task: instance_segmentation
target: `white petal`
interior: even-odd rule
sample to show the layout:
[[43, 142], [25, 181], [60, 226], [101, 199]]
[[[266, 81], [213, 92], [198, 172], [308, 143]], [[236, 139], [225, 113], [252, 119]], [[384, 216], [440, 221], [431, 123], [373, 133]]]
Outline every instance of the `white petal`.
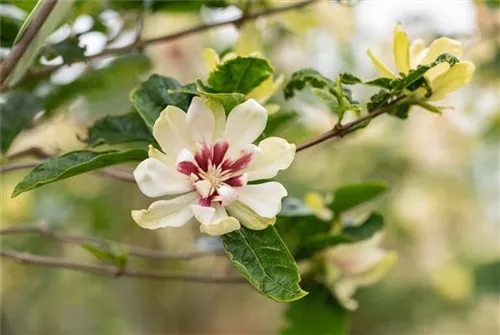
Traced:
[[176, 164], [180, 164], [178, 163], [183, 162], [189, 161], [187, 162], [193, 162], [194, 160], [194, 155], [187, 149], [182, 149], [178, 155], [176, 159]]
[[185, 148], [192, 149], [194, 144], [193, 140], [191, 138], [186, 118], [186, 114], [180, 109], [174, 106], [169, 106], [164, 110], [163, 110], [154, 125], [153, 131], [153, 135], [160, 145], [162, 149], [170, 158], [175, 159], [181, 150]]
[[215, 122], [214, 127], [213, 139], [214, 141], [220, 138], [224, 135], [225, 126], [226, 122], [226, 116], [224, 108], [222, 104], [218, 101], [212, 98], [204, 97], [204, 101], [211, 109], [213, 113]]
[[359, 305], [356, 299], [351, 298], [355, 293], [357, 289], [358, 285], [356, 281], [351, 278], [342, 278], [336, 282], [333, 289], [336, 297], [341, 305], [348, 310], [352, 311], [357, 309]]
[[287, 195], [286, 189], [279, 182], [268, 182], [263, 184], [251, 185], [247, 185], [244, 187], [236, 189], [238, 193], [238, 200], [254, 211], [258, 215], [265, 218], [272, 218], [276, 216], [281, 209], [281, 199]]
[[231, 204], [232, 203], [237, 199], [238, 195], [237, 191], [233, 188], [230, 186], [223, 185], [217, 189], [223, 207]]
[[259, 151], [254, 151], [255, 158], [252, 161], [250, 165], [245, 171], [248, 175], [248, 180], [252, 181], [255, 180], [274, 178], [280, 170], [287, 169], [293, 161], [295, 154], [296, 145], [288, 143], [285, 139], [274, 137], [269, 137], [259, 143]]
[[212, 185], [209, 180], [204, 179], [204, 180], [199, 181], [194, 184], [195, 187], [197, 192], [199, 193], [202, 198], [206, 198], [210, 195], [212, 194]]
[[228, 115], [224, 137], [230, 142], [229, 154], [230, 156], [238, 153], [241, 149], [255, 141], [263, 131], [267, 122], [267, 113], [266, 109], [253, 99], [250, 99], [245, 102], [235, 107]]
[[462, 58], [462, 45], [459, 41], [451, 39], [447, 37], [442, 37], [437, 39], [430, 45], [426, 54], [422, 60], [420, 64], [427, 65], [435, 61], [438, 56], [442, 54], [447, 53], [452, 55], [458, 58]]
[[159, 160], [164, 163], [167, 167], [175, 170], [176, 169], [176, 165], [175, 161], [163, 153], [159, 150], [155, 148], [151, 145], [149, 145], [148, 155], [150, 158], [154, 158]]
[[147, 210], [134, 210], [131, 212], [133, 220], [141, 227], [148, 229], [154, 229], [166, 227], [178, 227], [183, 225], [189, 221], [193, 216], [193, 212], [190, 206], [200, 200], [199, 197], [195, 192], [192, 192], [170, 200], [160, 200], [153, 203], [151, 205]]
[[424, 43], [422, 39], [416, 39], [410, 46], [410, 65], [412, 69], [416, 68], [419, 63], [420, 65], [420, 62], [423, 57], [424, 56], [420, 57], [420, 55], [424, 49]]
[[226, 208], [229, 214], [237, 219], [241, 224], [250, 229], [255, 230], [262, 230], [266, 228], [270, 225], [274, 225], [277, 219], [274, 217], [270, 219], [262, 217], [258, 215], [251, 209], [249, 207], [238, 201], [236, 201]]
[[166, 195], [170, 195], [184, 193], [192, 190], [191, 183], [187, 177], [179, 172], [171, 166], [168, 166], [161, 161], [155, 158], [148, 158], [140, 163], [134, 171], [134, 177], [142, 193], [149, 197], [158, 197]]
[[202, 99], [198, 97], [194, 97], [192, 100], [186, 115], [187, 123], [191, 134], [191, 138], [198, 143], [204, 143], [211, 144], [213, 140], [214, 126], [215, 122], [214, 115], [210, 107], [206, 105]]
[[215, 208], [197, 205], [192, 205], [191, 207], [194, 215], [197, 220], [202, 224], [209, 224], [212, 222], [216, 211]]

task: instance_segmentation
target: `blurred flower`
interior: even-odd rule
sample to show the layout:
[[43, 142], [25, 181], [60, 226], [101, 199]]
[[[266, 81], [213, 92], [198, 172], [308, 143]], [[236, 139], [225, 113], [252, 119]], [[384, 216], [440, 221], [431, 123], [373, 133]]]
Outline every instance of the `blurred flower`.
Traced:
[[437, 292], [442, 296], [453, 301], [460, 301], [466, 299], [471, 294], [473, 287], [473, 282], [471, 274], [466, 268], [456, 263], [449, 263], [440, 267], [432, 273], [432, 283]]
[[[264, 104], [280, 89], [283, 84], [285, 79], [284, 75], [280, 75], [275, 81], [272, 75], [246, 95], [248, 97], [257, 100], [260, 104]], [[208, 74], [214, 70], [221, 64], [231, 59], [235, 58], [239, 55], [242, 56], [251, 55], [260, 56], [260, 53], [239, 54], [235, 52], [228, 53], [221, 59], [215, 50], [208, 48], [204, 50], [204, 56], [205, 64]], [[271, 107], [275, 107], [272, 104]]]
[[333, 212], [326, 206], [332, 201], [331, 197], [330, 199], [323, 197], [320, 193], [316, 192], [307, 192], [303, 198], [304, 202], [311, 210], [315, 216], [325, 221], [331, 220], [333, 217]]
[[[411, 45], [407, 34], [402, 28], [399, 22], [395, 27], [393, 37], [393, 52], [395, 65], [398, 72], [407, 75], [411, 69], [415, 69], [420, 65], [428, 65], [435, 61], [438, 56], [445, 53], [452, 55], [458, 58], [462, 58], [462, 44], [458, 41], [446, 37], [442, 37], [433, 41], [427, 49], [421, 39], [415, 40]], [[428, 80], [433, 91], [432, 96], [427, 100], [432, 101], [441, 100], [448, 94], [456, 90], [470, 82], [475, 68], [474, 63], [467, 61], [462, 61], [450, 67], [448, 63], [442, 63], [427, 71], [425, 75]], [[368, 55], [379, 73], [384, 77], [394, 78], [399, 77], [392, 72], [390, 68], [374, 55], [371, 50], [367, 50]]]
[[327, 271], [327, 284], [333, 285], [333, 291], [339, 301], [346, 309], [353, 310], [357, 309], [358, 303], [353, 297], [358, 287], [371, 285], [380, 279], [389, 269], [397, 259], [397, 253], [383, 250], [379, 245], [383, 237], [383, 233], [378, 233], [369, 239], [357, 243], [345, 244], [341, 244], [326, 251]]
[[251, 181], [273, 178], [279, 171], [288, 168], [294, 159], [295, 146], [281, 138], [271, 137], [260, 142], [259, 147], [252, 144], [264, 130], [267, 120], [267, 114], [264, 108], [254, 100], [250, 99], [234, 108], [227, 118], [221, 105], [217, 105], [212, 110], [199, 98], [195, 97], [186, 113], [174, 106], [168, 106], [154, 124], [153, 134], [164, 153], [150, 146], [149, 158], [140, 163], [133, 173], [141, 191], [147, 196], [155, 198], [170, 195], [181, 195], [173, 199], [156, 201], [146, 210], [133, 210], [132, 216], [136, 223], [147, 229], [182, 226], [194, 216], [201, 224], [200, 231], [212, 235], [221, 235], [239, 229], [240, 223], [250, 229], [261, 230], [275, 223], [275, 217], [281, 208], [281, 199], [288, 194], [286, 190], [279, 182], [268, 182], [257, 184], [247, 184]]

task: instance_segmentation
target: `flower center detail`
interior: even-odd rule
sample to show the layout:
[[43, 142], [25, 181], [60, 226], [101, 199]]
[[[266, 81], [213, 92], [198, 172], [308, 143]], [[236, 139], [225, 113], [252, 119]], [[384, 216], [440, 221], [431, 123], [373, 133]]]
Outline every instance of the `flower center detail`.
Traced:
[[235, 158], [225, 157], [230, 145], [227, 141], [217, 141], [212, 146], [204, 145], [193, 155], [189, 153], [185, 155], [179, 154], [183, 157], [178, 160], [177, 167], [178, 171], [188, 176], [193, 184], [194, 189], [197, 191], [201, 198], [200, 205], [205, 206], [210, 206], [213, 201], [218, 202], [223, 206], [228, 205], [236, 199], [237, 195], [233, 187], [241, 187], [247, 185], [247, 175], [243, 171], [250, 163], [252, 159], [252, 153], [247, 150], [242, 150], [239, 156]]

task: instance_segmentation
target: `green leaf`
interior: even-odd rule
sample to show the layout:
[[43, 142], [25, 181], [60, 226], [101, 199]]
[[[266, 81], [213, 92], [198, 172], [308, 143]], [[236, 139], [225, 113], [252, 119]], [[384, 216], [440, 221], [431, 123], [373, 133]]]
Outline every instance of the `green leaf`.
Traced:
[[349, 226], [344, 228], [341, 234], [322, 233], [313, 236], [306, 239], [301, 248], [297, 253], [296, 257], [299, 259], [309, 258], [316, 253], [325, 249], [340, 245], [338, 244], [355, 243], [370, 238], [384, 227], [384, 221], [383, 216], [378, 213], [374, 212], [359, 226]]
[[329, 207], [336, 214], [342, 213], [363, 203], [371, 200], [387, 190], [389, 186], [386, 182], [380, 181], [369, 181], [353, 184], [347, 184], [342, 186], [335, 191], [333, 195], [334, 199], [332, 203]]
[[128, 254], [126, 249], [119, 245], [114, 244], [110, 243], [98, 242], [92, 242], [88, 241], [81, 244], [82, 247], [94, 255], [98, 259], [103, 261], [107, 261], [113, 263], [121, 272], [125, 269], [128, 262]]
[[273, 74], [274, 69], [267, 59], [251, 56], [247, 56], [245, 57], [239, 57], [228, 60], [221, 64], [213, 71], [209, 74], [208, 81], [209, 86], [213, 89], [213, 93], [238, 93], [247, 94], [250, 92]]
[[363, 81], [359, 78], [349, 73], [343, 73], [345, 74], [340, 74], [340, 79], [342, 84], [351, 85], [353, 85], [363, 83]]
[[389, 114], [397, 117], [400, 119], [407, 119], [408, 117], [411, 106], [410, 104], [403, 104], [390, 109]]
[[323, 88], [312, 88], [311, 90], [314, 95], [325, 103], [333, 113], [337, 113], [339, 109], [339, 105], [337, 97], [333, 94], [331, 93], [329, 89]]
[[21, 27], [23, 22], [6, 11], [0, 11], [0, 32], [1, 30], [0, 39], [0, 46], [4, 48], [10, 48], [14, 42], [15, 39]]
[[394, 95], [390, 92], [384, 89], [382, 89], [371, 97], [369, 102], [367, 104], [367, 108], [369, 112], [373, 111], [378, 108], [388, 103], [390, 99], [392, 99]]
[[134, 150], [97, 152], [87, 151], [73, 151], [58, 157], [51, 158], [39, 164], [27, 175], [26, 175], [15, 188], [12, 195], [14, 197], [22, 193], [45, 185], [81, 174], [106, 167], [126, 162], [139, 161], [146, 159], [148, 155], [146, 150], [138, 149], [132, 149]]
[[308, 294], [299, 287], [300, 276], [295, 261], [273, 226], [269, 226], [268, 228], [258, 231], [248, 229], [243, 227], [239, 230], [223, 235], [222, 238], [225, 250], [236, 269], [245, 276], [250, 283], [261, 293], [278, 302], [287, 302], [297, 300]]
[[284, 311], [285, 326], [280, 330], [279, 335], [347, 335], [349, 327], [348, 322], [348, 312], [340, 306], [336, 300], [325, 286], [317, 283], [311, 283], [306, 286], [310, 293], [301, 300], [290, 303]]
[[104, 144], [110, 145], [134, 142], [144, 142], [152, 144], [157, 143], [151, 134], [149, 129], [145, 124], [142, 118], [135, 112], [127, 114], [118, 116], [108, 116], [96, 122], [88, 131], [88, 136], [85, 141], [89, 146], [93, 147]]
[[164, 109], [169, 105], [173, 105], [185, 111], [187, 111], [193, 96], [193, 95], [185, 93], [169, 93], [169, 90], [178, 90], [184, 87], [183, 85], [175, 79], [170, 77], [153, 74], [144, 82], [137, 88], [132, 91], [131, 96], [131, 101], [146, 124], [151, 129], [152, 129], [156, 120]]
[[[58, 1], [34, 38], [31, 42], [23, 55], [16, 64], [13, 70], [6, 81], [9, 86], [15, 85], [24, 75], [29, 69], [37, 57], [47, 38], [64, 20], [70, 13], [75, 2], [75, 0], [67, 0], [63, 1]], [[26, 28], [32, 21], [41, 8], [44, 1], [40, 0], [34, 8], [23, 24], [16, 38], [16, 43], [20, 38]]]
[[83, 47], [79, 46], [79, 36], [73, 36], [66, 39], [55, 44], [49, 45], [43, 48], [43, 53], [47, 60], [52, 60], [59, 56], [63, 58], [64, 63], [69, 64], [76, 60], [84, 58], [84, 54], [86, 50], [86, 46]]
[[378, 87], [389, 90], [392, 89], [392, 81], [394, 81], [390, 78], [382, 77], [380, 77], [364, 83], [366, 85]]
[[211, 89], [204, 86], [201, 80], [197, 80], [197, 84], [196, 82], [198, 92], [203, 96], [212, 99], [216, 100], [222, 104], [227, 115], [235, 107], [241, 103], [245, 102], [246, 98], [244, 94], [238, 93], [213, 93], [208, 90]]
[[2, 153], [6, 152], [17, 135], [25, 128], [30, 125], [33, 118], [41, 109], [41, 103], [39, 99], [31, 93], [18, 91], [12, 91], [4, 94], [0, 96], [0, 114], [1, 118], [0, 129], [0, 147]]
[[500, 294], [500, 260], [496, 261], [478, 266], [475, 270], [475, 278], [476, 292], [480, 294]]
[[295, 93], [295, 91], [299, 91], [303, 89], [308, 85], [312, 87], [321, 89], [326, 87], [331, 90], [331, 91], [335, 89], [335, 83], [331, 80], [321, 74], [317, 71], [313, 69], [304, 69], [296, 72], [292, 74], [292, 76], [287, 84], [284, 89], [284, 95], [287, 100], [293, 97]]

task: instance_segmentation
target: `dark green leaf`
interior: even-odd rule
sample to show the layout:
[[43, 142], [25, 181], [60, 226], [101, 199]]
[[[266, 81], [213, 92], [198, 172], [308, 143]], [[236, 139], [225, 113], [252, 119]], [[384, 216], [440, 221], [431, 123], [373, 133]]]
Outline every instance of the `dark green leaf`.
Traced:
[[411, 106], [410, 104], [402, 104], [404, 105], [400, 105], [393, 108], [389, 111], [389, 114], [393, 115], [401, 119], [407, 119], [408, 117]]
[[388, 189], [388, 184], [382, 181], [368, 181], [354, 184], [347, 184], [342, 186], [333, 193], [334, 199], [330, 207], [336, 215], [363, 203], [373, 199]]
[[87, 151], [73, 151], [58, 157], [51, 158], [39, 164], [27, 175], [22, 180], [15, 188], [12, 195], [14, 197], [22, 193], [47, 184], [58, 181], [91, 171], [118, 164], [128, 162], [144, 160], [148, 157], [147, 151], [140, 149], [132, 149], [134, 150], [97, 152]]
[[85, 45], [84, 47], [79, 46], [79, 36], [73, 36], [69, 38], [54, 44], [49, 45], [43, 48], [43, 52], [44, 56], [49, 60], [55, 59], [56, 57], [61, 56], [63, 59], [64, 63], [69, 64], [76, 60], [83, 59], [86, 49]]
[[1, 119], [0, 146], [2, 152], [6, 152], [17, 135], [25, 128], [30, 125], [33, 118], [41, 109], [41, 103], [38, 98], [32, 94], [27, 92], [13, 91], [0, 96], [0, 111]]
[[389, 90], [392, 89], [392, 79], [383, 77], [382, 77], [363, 83], [366, 85], [378, 87]]
[[322, 250], [336, 246], [340, 244], [353, 243], [368, 239], [383, 228], [384, 222], [382, 215], [373, 212], [368, 219], [358, 226], [351, 226], [345, 227], [341, 234], [324, 233], [315, 235], [307, 239], [304, 243], [302, 247], [298, 252], [296, 257], [299, 259], [307, 258]]
[[14, 42], [15, 39], [22, 25], [23, 21], [11, 15], [6, 11], [1, 11], [0, 14], [0, 46], [4, 48], [10, 48]]
[[151, 134], [149, 129], [145, 124], [142, 118], [135, 112], [119, 116], [108, 116], [96, 122], [88, 131], [88, 136], [85, 141], [89, 146], [93, 147], [104, 144], [111, 145], [132, 142], [144, 142], [152, 144], [156, 142]]
[[244, 94], [238, 93], [214, 93], [210, 92], [208, 88], [198, 79], [197, 84], [198, 91], [201, 95], [211, 99], [213, 99], [221, 103], [227, 115], [235, 107], [241, 103], [245, 102], [246, 98]]
[[349, 85], [353, 85], [362, 83], [362, 80], [359, 78], [349, 73], [343, 73], [345, 74], [340, 74], [341, 82], [344, 84]]
[[339, 109], [339, 105], [337, 97], [333, 94], [332, 94], [328, 88], [312, 88], [311, 90], [314, 95], [325, 103], [333, 113], [338, 113]]
[[185, 111], [187, 111], [193, 96], [194, 95], [183, 93], [169, 93], [169, 90], [176, 90], [180, 89], [184, 86], [175, 79], [170, 77], [153, 74], [148, 80], [144, 82], [137, 88], [132, 91], [131, 96], [131, 100], [138, 112], [144, 120], [147, 126], [152, 129], [155, 122], [162, 110], [166, 108], [169, 105], [173, 105]]
[[500, 260], [491, 263], [483, 264], [476, 268], [475, 273], [475, 278], [476, 292], [482, 294], [494, 294], [498, 295], [500, 292]]
[[281, 302], [287, 302], [299, 299], [308, 294], [299, 287], [300, 277], [296, 263], [286, 246], [272, 225], [267, 228], [259, 231], [247, 229], [243, 227], [239, 230], [226, 234], [222, 236], [224, 247], [231, 261], [237, 270], [245, 276], [248, 280], [258, 291], [276, 301]]
[[371, 97], [369, 102], [367, 104], [367, 108], [369, 112], [373, 111], [378, 108], [386, 104], [393, 98], [393, 94], [392, 94], [388, 91], [384, 89], [382, 89]]
[[316, 283], [312, 283], [305, 286], [309, 291], [309, 295], [300, 300], [290, 303], [285, 310], [284, 315], [285, 324], [284, 328], [280, 330], [279, 335], [348, 335], [348, 312], [342, 308], [331, 294], [329, 289], [322, 285]]
[[209, 86], [212, 88], [214, 93], [238, 93], [247, 94], [250, 92], [273, 74], [274, 69], [267, 59], [256, 57], [248, 56], [246, 57], [238, 57], [227, 61], [221, 64], [213, 71], [209, 74], [208, 81]]
[[321, 74], [317, 71], [313, 69], [304, 69], [293, 73], [291, 78], [287, 84], [284, 89], [284, 94], [286, 99], [289, 99], [293, 97], [295, 93], [295, 91], [299, 91], [303, 89], [308, 85], [314, 88], [323, 88], [327, 87], [333, 90], [335, 87], [335, 83]]

